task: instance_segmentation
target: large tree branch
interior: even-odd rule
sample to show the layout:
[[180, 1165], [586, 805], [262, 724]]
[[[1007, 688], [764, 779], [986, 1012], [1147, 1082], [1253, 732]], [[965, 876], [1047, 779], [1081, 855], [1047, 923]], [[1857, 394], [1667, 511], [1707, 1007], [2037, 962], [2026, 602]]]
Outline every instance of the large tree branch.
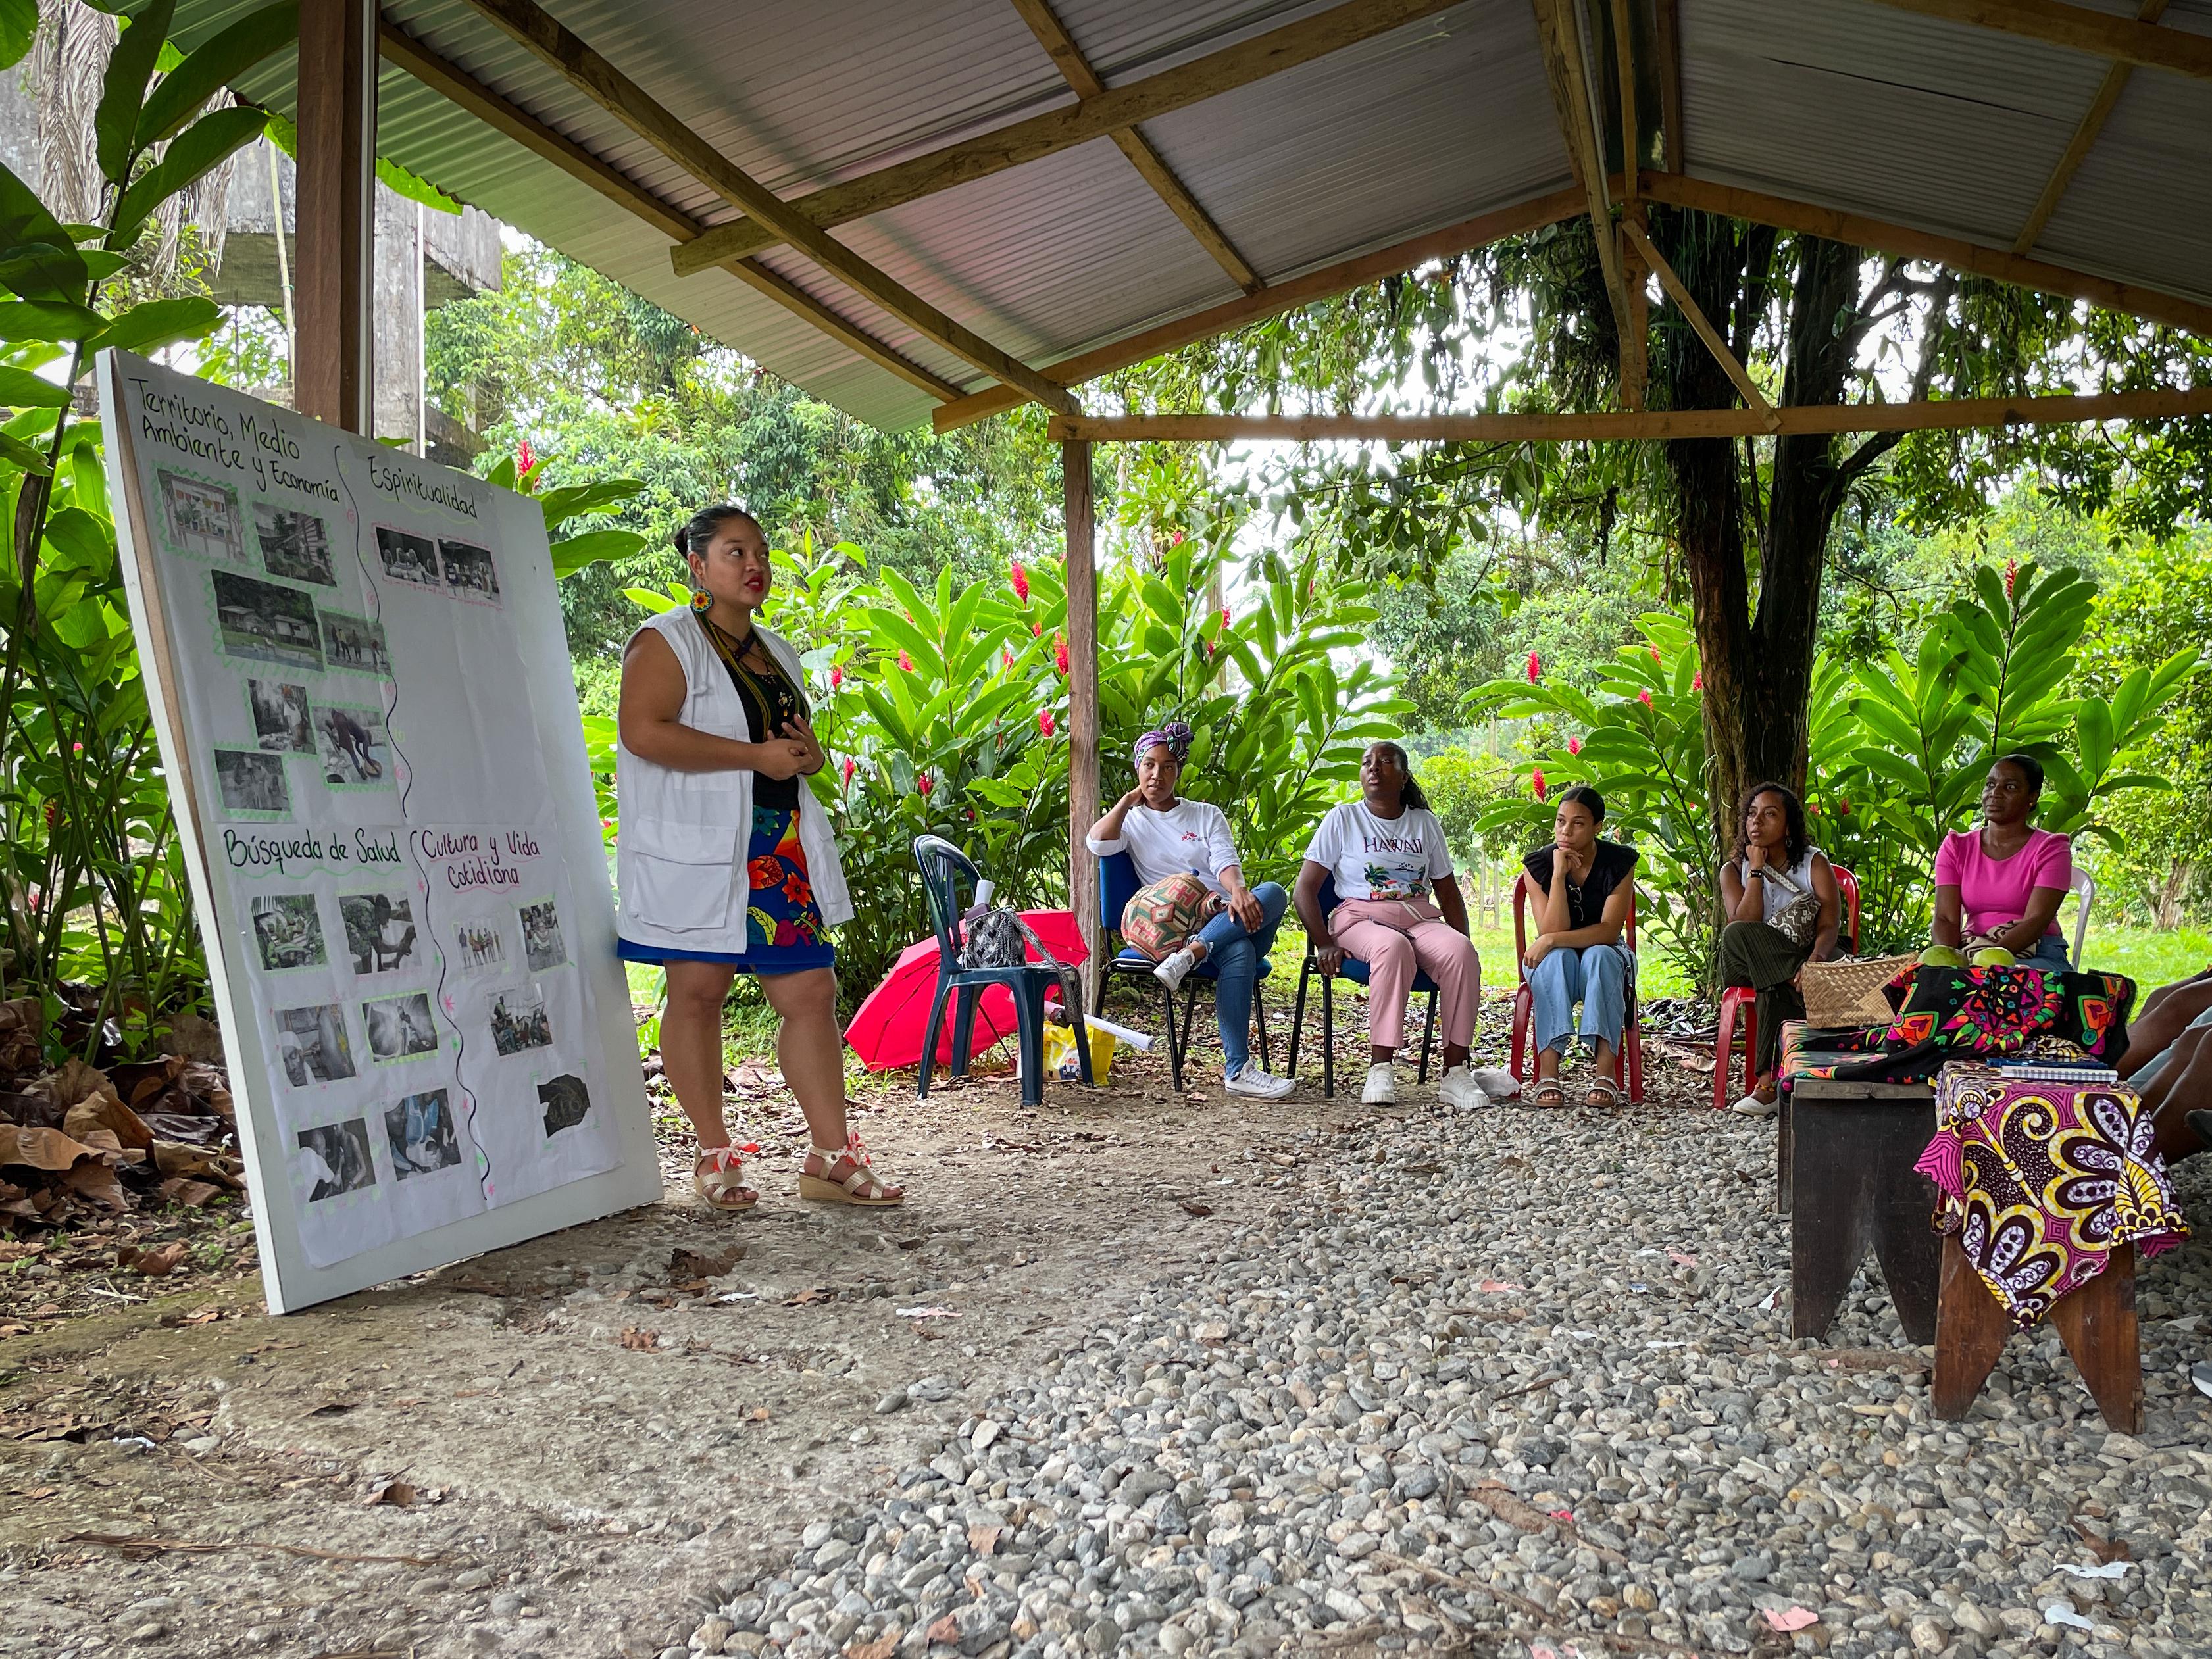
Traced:
[[[1910, 401], [1925, 401], [1941, 353], [1949, 303], [1956, 285], [1956, 276], [1947, 270], [1933, 286], [1921, 356], [1915, 371]], [[1833, 502], [1838, 506], [1864, 472], [1897, 445], [1905, 435], [1901, 430], [1872, 434], [1855, 449], [1838, 466], [1832, 487]]]

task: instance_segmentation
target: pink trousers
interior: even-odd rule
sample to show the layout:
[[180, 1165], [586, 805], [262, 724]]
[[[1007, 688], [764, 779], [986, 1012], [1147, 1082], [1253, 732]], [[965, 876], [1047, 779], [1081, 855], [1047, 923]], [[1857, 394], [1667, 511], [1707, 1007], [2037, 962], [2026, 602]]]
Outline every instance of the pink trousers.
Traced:
[[1470, 1047], [1480, 995], [1480, 961], [1470, 939], [1443, 920], [1436, 906], [1423, 902], [1366, 900], [1342, 902], [1329, 918], [1332, 937], [1351, 956], [1368, 963], [1370, 969], [1369, 1031], [1371, 1046], [1395, 1050], [1403, 1046], [1406, 1006], [1418, 969], [1425, 970], [1438, 988], [1437, 1017], [1445, 1043]]

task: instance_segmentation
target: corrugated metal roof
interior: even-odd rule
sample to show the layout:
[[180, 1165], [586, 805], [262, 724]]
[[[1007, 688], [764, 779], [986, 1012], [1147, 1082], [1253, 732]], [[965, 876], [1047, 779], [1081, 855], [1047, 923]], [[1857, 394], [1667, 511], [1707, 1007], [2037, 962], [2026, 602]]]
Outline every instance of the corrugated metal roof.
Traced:
[[[2009, 246], [2103, 77], [2105, 62], [2085, 54], [1861, 0], [1681, 0], [1681, 75], [1691, 174], [2003, 248]], [[1146, 124], [1146, 134], [1241, 253], [1276, 282], [1570, 183], [1528, 0], [1468, 0], [1433, 17]], [[1007, 0], [759, 0], [738, 8], [668, 0], [549, 0], [552, 13], [760, 183], [798, 197], [1075, 101], [1060, 73]], [[1101, 139], [842, 226], [839, 239], [957, 320], [1030, 362], [1048, 363], [1231, 298], [1235, 287], [1108, 140]], [[676, 278], [665, 237], [389, 65], [380, 82], [380, 147], [399, 162], [637, 291], [854, 416], [891, 428], [926, 420], [933, 400], [722, 270]], [[2192, 299], [2212, 301], [2212, 82], [2139, 70], [2041, 240], [2040, 257]], [[739, 216], [715, 193], [590, 101], [461, 0], [390, 0], [386, 18], [672, 206], [708, 225]], [[1331, 0], [1060, 0], [1056, 13], [1103, 81], [1118, 87], [1330, 7]], [[990, 382], [784, 247], [761, 261], [931, 373], [975, 390]], [[202, 36], [252, 0], [183, 0], [179, 29]], [[289, 110], [294, 71], [278, 63], [240, 89]], [[2174, 0], [2166, 26], [2212, 33], [2212, 0]], [[2132, 15], [2135, 0], [2087, 0], [2116, 15]]]

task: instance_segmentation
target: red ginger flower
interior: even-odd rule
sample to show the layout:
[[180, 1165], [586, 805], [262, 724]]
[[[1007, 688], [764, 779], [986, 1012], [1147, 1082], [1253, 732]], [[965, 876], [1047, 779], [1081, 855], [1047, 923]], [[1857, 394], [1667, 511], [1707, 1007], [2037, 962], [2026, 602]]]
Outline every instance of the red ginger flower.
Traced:
[[1033, 637], [1041, 637], [1042, 630], [1041, 622], [1033, 622], [1032, 626]]
[[2019, 568], [2018, 560], [2008, 561], [2003, 577], [2003, 590], [2008, 600], [2013, 599]]
[[1011, 669], [1014, 665], [1014, 659], [1010, 650], [1002, 648], [1002, 666]]
[[1578, 756], [1583, 747], [1582, 741], [1578, 737], [1571, 737], [1568, 741], [1567, 746], [1570, 756]]
[[1540, 802], [1546, 799], [1547, 785], [1544, 775], [1540, 768], [1532, 769], [1531, 783], [1534, 798]]
[[1656, 647], [1650, 647], [1650, 654], [1655, 664], [1662, 662], [1662, 653]]
[[850, 757], [846, 757], [842, 763], [842, 769], [843, 784], [848, 788], [855, 770], [855, 761]]
[[1646, 707], [1651, 706], [1653, 702], [1652, 694], [1648, 688], [1639, 690], [1637, 699]]
[[1013, 561], [1011, 567], [1011, 583], [1018, 600], [1026, 605], [1030, 598], [1030, 586], [1024, 563], [1019, 561]]
[[1540, 672], [1540, 662], [1539, 653], [1532, 649], [1528, 656], [1526, 670], [1528, 681], [1533, 685], [1539, 682]]
[[529, 441], [526, 438], [520, 442], [516, 460], [518, 477], [527, 475], [537, 464]]
[[1231, 608], [1224, 604], [1220, 613], [1222, 628], [1225, 630], [1231, 625], [1232, 618]]
[[833, 665], [830, 682], [833, 690], [841, 688], [843, 678], [842, 666]]
[[1692, 685], [1693, 690], [1702, 691], [1704, 685], [1702, 670], [1694, 672]]
[[1064, 636], [1056, 635], [1054, 650], [1054, 659], [1056, 671], [1064, 677], [1070, 672], [1070, 659], [1067, 647]]
[[1049, 708], [1038, 710], [1036, 722], [1041, 734], [1047, 738], [1053, 737], [1056, 728], [1054, 718]]
[[918, 793], [925, 797], [930, 794], [933, 787], [933, 781], [928, 773], [925, 772], [918, 775], [915, 786]]
[[898, 653], [898, 663], [901, 669], [909, 672], [914, 672], [915, 665], [908, 652], [902, 649]]

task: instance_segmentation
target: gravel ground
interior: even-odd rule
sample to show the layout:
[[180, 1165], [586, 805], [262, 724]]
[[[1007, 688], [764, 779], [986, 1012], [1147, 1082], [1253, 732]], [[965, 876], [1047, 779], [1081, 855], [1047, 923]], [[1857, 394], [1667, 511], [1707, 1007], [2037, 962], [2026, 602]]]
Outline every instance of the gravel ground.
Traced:
[[[894, 1079], [867, 1131], [916, 1199], [896, 1217], [794, 1204], [787, 1096], [740, 1078], [769, 1200], [741, 1223], [700, 1211], [678, 1182], [666, 1202], [279, 1321], [258, 1314], [252, 1280], [188, 1285], [0, 1346], [0, 1653], [378, 1659], [688, 1659], [691, 1653], [963, 1656], [1450, 1651], [1522, 1659], [1733, 1653], [2156, 1659], [2212, 1653], [2210, 1401], [2189, 1387], [2188, 1364], [2212, 1352], [2212, 1243], [2193, 1242], [2142, 1271], [2147, 1422], [2141, 1438], [2108, 1435], [2053, 1336], [2016, 1337], [1967, 1422], [1930, 1420], [1926, 1351], [1906, 1346], [1878, 1278], [1861, 1280], [1822, 1344], [1788, 1339], [1788, 1225], [1771, 1213], [1774, 1128], [1705, 1110], [1710, 1077], [1655, 1060], [1644, 1109], [1443, 1114], [1407, 1075], [1395, 1109], [1322, 1102], [1311, 1081], [1280, 1106], [1224, 1100], [1211, 1060], [1180, 1095], [1155, 1056], [1121, 1064], [1109, 1094], [1059, 1089], [1030, 1113], [1003, 1078], [915, 1103]], [[2212, 1161], [2179, 1171], [2184, 1206], [2202, 1210]], [[1498, 1056], [1504, 1011], [1490, 1006], [1479, 1048]], [[2110, 1554], [2118, 1577], [2071, 1576]]]
[[[1825, 1347], [1787, 1338], [1787, 1230], [1771, 1215], [1771, 1129], [1712, 1115], [1504, 1109], [1456, 1119], [1432, 1114], [1306, 1136], [1295, 1200], [1182, 1276], [1144, 1290], [1135, 1310], [975, 1412], [933, 1459], [903, 1469], [889, 1500], [812, 1524], [790, 1561], [744, 1585], [690, 1638], [690, 1651], [811, 1654], [1089, 1654], [1465, 1648], [1483, 1654], [1825, 1652], [1838, 1656], [2200, 1656], [2212, 1650], [2212, 1595], [2204, 1588], [2212, 1405], [2187, 1387], [2203, 1326], [2172, 1308], [2205, 1306], [2212, 1260], [2196, 1244], [2145, 1273], [2147, 1426], [2140, 1439], [2106, 1431], [2053, 1335], [2017, 1339], [1970, 1420], [1946, 1425], [1929, 1413], [1929, 1351], [1907, 1346], [1881, 1284], [1861, 1281]], [[2107, 1554], [2121, 1560], [2117, 1577], [2073, 1575]]]

